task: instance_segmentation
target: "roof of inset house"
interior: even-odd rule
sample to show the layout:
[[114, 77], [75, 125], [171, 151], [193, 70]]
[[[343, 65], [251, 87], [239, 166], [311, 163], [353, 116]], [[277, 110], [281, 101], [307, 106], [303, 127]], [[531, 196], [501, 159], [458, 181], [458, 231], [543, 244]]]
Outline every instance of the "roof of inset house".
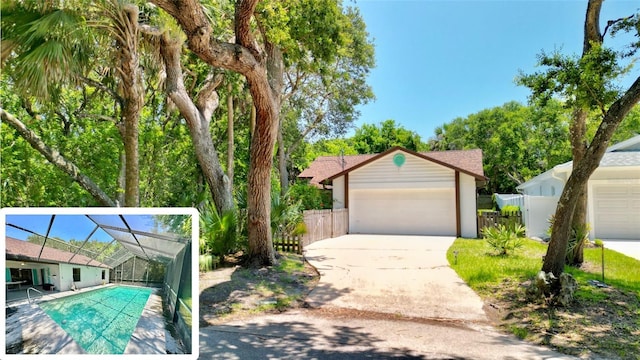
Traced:
[[6, 256], [14, 259], [81, 264], [102, 267], [112, 268], [135, 256], [148, 260], [168, 263], [180, 253], [191, 240], [190, 236], [178, 234], [171, 228], [172, 224], [194, 216], [190, 214], [155, 214], [150, 210], [150, 214], [124, 213], [112, 213], [108, 210], [91, 214], [52, 214], [10, 213], [6, 215], [6, 235], [7, 239]]
[[298, 177], [310, 179], [310, 183], [314, 185], [319, 185], [328, 180], [332, 180], [337, 177], [343, 174], [354, 170], [378, 159], [394, 151], [402, 151], [439, 164], [468, 174], [480, 180], [486, 180], [483, 169], [482, 158], [482, 151], [479, 149], [424, 152], [417, 153], [400, 147], [394, 147], [384, 152], [377, 154], [334, 156], [321, 156], [312, 162], [309, 167], [302, 172]]
[[109, 266], [83, 255], [67, 251], [52, 248], [35, 243], [20, 240], [9, 237], [6, 237], [6, 254], [7, 258], [12, 260], [65, 263], [106, 268], [110, 268]]

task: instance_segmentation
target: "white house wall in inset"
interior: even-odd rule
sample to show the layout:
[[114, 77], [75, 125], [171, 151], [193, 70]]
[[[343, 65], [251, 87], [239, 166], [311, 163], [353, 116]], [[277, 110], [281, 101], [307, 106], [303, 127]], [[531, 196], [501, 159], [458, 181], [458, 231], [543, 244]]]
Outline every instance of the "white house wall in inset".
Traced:
[[[7, 260], [5, 265], [7, 269], [11, 268], [20, 269], [28, 269], [36, 271], [36, 275], [33, 279], [34, 285], [42, 285], [43, 283], [52, 284], [59, 288], [59, 265], [57, 264], [40, 263], [36, 262], [22, 261]], [[43, 272], [44, 268], [44, 276], [42, 276]]]
[[[71, 289], [71, 284], [74, 283], [77, 288], [81, 288], [99, 285], [109, 282], [109, 269], [100, 268], [88, 266], [72, 264], [60, 263], [60, 272], [59, 279], [60, 277], [59, 289], [63, 291]], [[73, 282], [73, 268], [80, 268], [80, 281]], [[102, 272], [105, 271], [105, 280], [102, 279]]]
[[477, 201], [476, 196], [476, 190], [475, 179], [471, 176], [461, 173], [459, 177], [460, 193], [460, 210], [461, 232], [461, 237], [474, 238], [478, 237], [477, 230], [477, 224], [476, 205]]

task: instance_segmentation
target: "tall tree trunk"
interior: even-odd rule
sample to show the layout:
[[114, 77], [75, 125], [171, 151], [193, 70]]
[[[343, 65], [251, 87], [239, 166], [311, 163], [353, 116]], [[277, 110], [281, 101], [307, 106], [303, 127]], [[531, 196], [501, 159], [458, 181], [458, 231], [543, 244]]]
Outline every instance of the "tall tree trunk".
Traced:
[[77, 166], [63, 157], [56, 149], [51, 149], [40, 139], [38, 135], [29, 129], [19, 120], [11, 114], [0, 108], [0, 118], [13, 128], [17, 130], [22, 137], [36, 150], [46, 157], [49, 162], [67, 174], [83, 188], [90, 193], [99, 204], [103, 206], [113, 207], [116, 206], [115, 202], [107, 196], [105, 192], [87, 176], [83, 174]]
[[138, 150], [139, 134], [139, 120], [144, 101], [144, 91], [142, 83], [142, 76], [139, 65], [138, 44], [138, 7], [133, 5], [125, 5], [122, 9], [121, 17], [113, 20], [120, 36], [115, 36], [117, 46], [120, 50], [120, 75], [122, 83], [120, 87], [123, 100], [122, 117], [124, 125], [124, 141], [126, 172], [126, 177], [124, 203], [125, 207], [139, 207], [139, 154]]
[[234, 108], [233, 95], [232, 93], [233, 89], [233, 85], [230, 80], [227, 86], [227, 90], [228, 94], [227, 97], [228, 119], [228, 124], [227, 135], [228, 139], [227, 158], [227, 174], [229, 181], [229, 188], [233, 191], [234, 167]]
[[252, 21], [258, 0], [240, 0], [236, 1], [234, 21], [235, 44], [223, 42], [215, 38], [212, 26], [200, 3], [192, 0], [151, 0], [176, 20], [186, 35], [189, 49], [205, 62], [214, 67], [227, 69], [241, 74], [246, 78], [256, 111], [256, 124], [250, 147], [250, 166], [248, 174], [248, 223], [249, 263], [254, 266], [269, 265], [275, 263], [275, 253], [273, 247], [270, 228], [270, 173], [273, 162], [273, 149], [275, 142], [283, 81], [283, 64], [282, 55], [279, 50], [270, 45], [264, 36], [265, 43], [264, 52], [259, 49], [257, 40], [253, 33], [255, 25]]
[[282, 121], [281, 120], [278, 129], [277, 141], [278, 143], [278, 163], [280, 183], [280, 193], [282, 197], [287, 193], [289, 184], [288, 181], [287, 158], [287, 154], [285, 150]]
[[125, 204], [124, 194], [124, 190], [126, 185], [126, 157], [124, 152], [121, 152], [119, 157], [120, 159], [120, 167], [118, 179], [118, 192], [116, 198], [117, 202], [119, 206]]
[[252, 102], [251, 106], [250, 119], [250, 138], [252, 138], [255, 131], [256, 125], [256, 120], [257, 118], [256, 109]]
[[[572, 114], [572, 123], [570, 129], [570, 142], [572, 146], [573, 164], [573, 168], [583, 158], [587, 148], [586, 129], [586, 125], [588, 110], [584, 108], [584, 104], [578, 103]], [[599, 27], [601, 6], [604, 0], [591, 0], [588, 4], [584, 25], [583, 48], [582, 58], [587, 56], [595, 44], [601, 44], [603, 40]], [[587, 185], [586, 183], [578, 188], [578, 198], [572, 216], [572, 229], [577, 237], [582, 237], [587, 227], [586, 215], [587, 209]], [[579, 267], [583, 262], [583, 249], [584, 243], [583, 238], [576, 238], [576, 244], [567, 260], [570, 265]]]
[[[281, 51], [271, 44], [267, 44], [267, 67], [269, 75], [268, 82], [269, 87], [260, 91], [257, 86], [250, 86], [256, 112], [256, 120], [255, 131], [251, 139], [250, 152], [250, 166], [248, 174], [248, 220], [249, 254], [250, 262], [255, 266], [275, 264], [275, 252], [273, 247], [271, 227], [271, 170], [273, 166], [273, 151], [276, 139], [280, 109], [280, 96], [283, 84], [283, 61]], [[252, 79], [248, 79], [249, 84], [253, 83]]]
[[[586, 127], [587, 111], [581, 108], [577, 108], [573, 113], [570, 135], [570, 141], [572, 145], [573, 167], [575, 168], [579, 162], [583, 159], [587, 148], [586, 135]], [[572, 229], [577, 237], [581, 237], [583, 233], [582, 229], [586, 229], [587, 195], [587, 182], [577, 190], [578, 193], [575, 207], [573, 211], [572, 224]], [[572, 251], [568, 260], [569, 265], [579, 267], [584, 261], [583, 256], [584, 238], [575, 238], [576, 243]]]
[[640, 101], [640, 76], [620, 98], [611, 105], [604, 115], [603, 119], [591, 143], [587, 149], [582, 160], [574, 164], [573, 170], [562, 192], [555, 215], [550, 243], [544, 260], [542, 270], [558, 276], [563, 272], [568, 241], [570, 234], [573, 214], [578, 198], [579, 193], [599, 164], [609, 144], [610, 139], [620, 123], [634, 106]]
[[162, 35], [160, 51], [165, 63], [166, 73], [166, 89], [167, 93], [185, 119], [191, 135], [196, 155], [206, 181], [209, 186], [214, 203], [219, 214], [233, 209], [233, 199], [229, 179], [222, 169], [217, 152], [214, 146], [210, 131], [210, 120], [214, 111], [219, 106], [219, 98], [215, 90], [221, 81], [211, 78], [198, 95], [198, 105], [194, 104], [185, 87], [180, 60], [182, 48], [182, 43], [175, 39], [171, 39], [167, 33]]

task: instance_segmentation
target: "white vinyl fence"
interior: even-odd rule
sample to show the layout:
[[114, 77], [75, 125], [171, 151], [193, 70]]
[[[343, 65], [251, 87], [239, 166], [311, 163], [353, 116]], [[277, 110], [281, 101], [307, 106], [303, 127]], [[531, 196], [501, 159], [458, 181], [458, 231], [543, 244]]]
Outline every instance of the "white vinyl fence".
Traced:
[[555, 212], [559, 197], [544, 196], [535, 196], [516, 194], [495, 194], [497, 203], [501, 207], [505, 205], [515, 205], [519, 206], [522, 213], [523, 219], [526, 229], [526, 235], [529, 237], [547, 238], [549, 236], [547, 232], [550, 225], [549, 220]]

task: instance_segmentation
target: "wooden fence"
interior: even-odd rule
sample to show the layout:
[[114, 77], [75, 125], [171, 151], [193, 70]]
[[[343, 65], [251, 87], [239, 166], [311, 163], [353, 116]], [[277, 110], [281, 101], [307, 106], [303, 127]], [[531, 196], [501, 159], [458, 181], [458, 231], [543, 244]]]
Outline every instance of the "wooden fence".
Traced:
[[479, 236], [482, 236], [482, 229], [486, 227], [496, 227], [499, 225], [508, 225], [523, 224], [522, 216], [522, 212], [520, 211], [505, 213], [498, 211], [483, 211], [479, 213], [477, 222], [478, 226], [478, 232]]
[[344, 235], [348, 233], [348, 209], [340, 209], [334, 210], [328, 209], [326, 210], [308, 210], [303, 212], [304, 220], [307, 229], [307, 233], [302, 236], [284, 236], [276, 235], [273, 240], [274, 248], [279, 251], [290, 252], [301, 254], [304, 247], [317, 241]]
[[344, 235], [348, 233], [348, 209], [338, 209], [334, 210], [329, 209], [325, 210], [308, 210], [303, 212], [305, 224], [308, 232], [303, 236], [303, 245], [305, 246], [317, 241]]
[[302, 244], [302, 237], [298, 236], [282, 236], [273, 239], [274, 247], [276, 251], [289, 252], [293, 253], [302, 254], [303, 247]]

